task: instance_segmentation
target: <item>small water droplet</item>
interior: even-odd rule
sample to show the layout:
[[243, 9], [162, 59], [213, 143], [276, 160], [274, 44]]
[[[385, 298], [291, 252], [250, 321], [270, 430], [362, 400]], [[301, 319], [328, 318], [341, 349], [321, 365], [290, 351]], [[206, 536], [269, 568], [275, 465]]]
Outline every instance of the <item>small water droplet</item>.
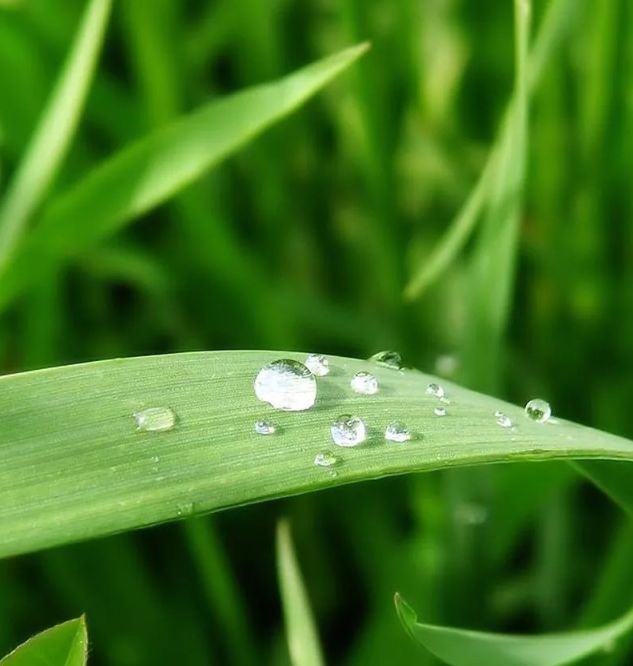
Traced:
[[443, 399], [445, 397], [445, 393], [444, 388], [440, 385], [436, 383], [429, 383], [426, 389], [426, 393], [435, 397], [439, 399]]
[[330, 370], [329, 365], [329, 360], [325, 356], [317, 354], [309, 354], [305, 361], [305, 366], [316, 376], [324, 376], [328, 374]]
[[183, 502], [178, 504], [176, 510], [177, 516], [189, 516], [193, 514], [194, 510], [194, 504], [191, 502]]
[[288, 411], [303, 411], [311, 408], [316, 401], [317, 389], [316, 379], [310, 370], [303, 364], [297, 361], [289, 359], [280, 359], [264, 366], [257, 375], [254, 384], [255, 393], [258, 399], [269, 404], [275, 408]]
[[500, 410], [496, 410], [494, 414], [497, 424], [505, 428], [512, 427], [513, 423], [510, 417], [508, 417], [505, 413]]
[[254, 426], [255, 432], [260, 435], [271, 435], [276, 433], [277, 427], [272, 422], [264, 420], [257, 420]]
[[551, 417], [551, 408], [548, 402], [537, 398], [529, 401], [525, 406], [525, 414], [529, 419], [539, 423], [544, 423]]
[[435, 416], [442, 417], [446, 416], [447, 415], [447, 411], [445, 407], [435, 407], [433, 411], [434, 411]]
[[330, 453], [324, 452], [319, 452], [314, 459], [314, 465], [328, 468], [333, 466], [338, 463], [338, 458]]
[[360, 371], [354, 375], [350, 383], [353, 391], [360, 394], [371, 395], [378, 393], [378, 381], [374, 375], [365, 371]]
[[412, 435], [408, 427], [403, 422], [397, 421], [392, 422], [386, 427], [384, 435], [385, 440], [397, 443], [403, 443], [411, 439]]
[[337, 420], [331, 425], [331, 433], [332, 439], [336, 445], [344, 447], [353, 447], [358, 445], [365, 441], [367, 435], [366, 426], [363, 420], [358, 417], [347, 414], [339, 416]]
[[380, 351], [370, 357], [369, 360], [389, 369], [400, 370], [402, 366], [402, 360], [399, 353], [392, 351]]
[[152, 407], [140, 411], [133, 414], [138, 430], [150, 432], [158, 432], [169, 431], [174, 427], [176, 420], [175, 413], [168, 407]]

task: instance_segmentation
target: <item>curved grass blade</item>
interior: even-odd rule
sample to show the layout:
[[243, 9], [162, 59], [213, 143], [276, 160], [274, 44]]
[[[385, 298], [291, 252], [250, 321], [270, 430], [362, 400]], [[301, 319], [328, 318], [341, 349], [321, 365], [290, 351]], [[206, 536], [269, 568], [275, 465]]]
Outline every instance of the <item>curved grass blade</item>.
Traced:
[[[523, 409], [445, 382], [450, 405], [446, 416], [439, 418], [432, 412], [438, 401], [424, 392], [428, 383], [437, 379], [410, 369], [400, 372], [359, 360], [331, 356], [332, 373], [320, 379], [318, 403], [308, 412], [277, 412], [254, 397], [253, 380], [261, 366], [281, 357], [304, 359], [303, 354], [263, 351], [189, 353], [103, 361], [0, 377], [0, 412], [4, 419], [0, 435], [0, 557], [148, 525], [182, 516], [185, 504], [189, 515], [385, 476], [454, 466], [529, 460], [594, 458], [633, 461], [633, 442], [564, 421], [536, 423], [524, 417]], [[337, 449], [330, 440], [330, 423], [342, 413], [353, 413], [367, 420], [371, 436], [363, 445], [352, 449]], [[177, 414], [174, 429], [163, 432], [136, 431], [133, 414], [148, 407], [169, 407]], [[349, 381], [355, 372], [371, 369], [382, 386], [372, 397], [351, 392]], [[391, 420], [404, 420], [416, 436], [406, 444], [385, 444], [381, 433]], [[324, 450], [335, 453], [341, 460], [335, 477], [313, 463], [316, 454]], [[255, 420], [269, 417], [280, 427], [277, 435], [262, 437], [253, 431]], [[500, 408], [516, 423], [516, 430], [499, 426], [493, 413]]]
[[608, 461], [577, 461], [572, 465], [591, 481], [623, 509], [633, 516], [633, 470], [612, 463]]
[[290, 529], [287, 522], [283, 521], [278, 524], [276, 544], [278, 575], [284, 613], [288, 645], [292, 666], [324, 666], [324, 662], [317, 631], [292, 541]]
[[609, 650], [617, 640], [633, 628], [633, 610], [613, 622], [594, 629], [573, 631], [562, 633], [527, 636], [489, 633], [418, 623], [416, 613], [397, 593], [394, 599], [398, 616], [405, 629], [413, 639], [437, 657], [452, 666], [481, 666], [485, 664], [502, 664], [506, 666], [564, 666], [601, 650]]
[[86, 9], [82, 22], [59, 79], [22, 160], [8, 188], [0, 210], [0, 268], [6, 265], [17, 245], [32, 214], [42, 201], [63, 160], [74, 135], [101, 48], [113, 0], [92, 0]]
[[85, 621], [83, 617], [57, 625], [44, 631], [31, 638], [8, 655], [0, 660], [0, 666], [32, 666], [39, 664], [50, 666], [84, 666], [87, 662], [87, 648], [88, 642]]
[[211, 103], [169, 124], [126, 148], [98, 167], [68, 191], [53, 200], [44, 213], [41, 222], [7, 268], [0, 285], [0, 307], [39, 275], [42, 267], [78, 255], [187, 186], [213, 166], [239, 149], [271, 125], [289, 114], [349, 66], [367, 50], [368, 44], [361, 44], [319, 61], [275, 82], [254, 87]]

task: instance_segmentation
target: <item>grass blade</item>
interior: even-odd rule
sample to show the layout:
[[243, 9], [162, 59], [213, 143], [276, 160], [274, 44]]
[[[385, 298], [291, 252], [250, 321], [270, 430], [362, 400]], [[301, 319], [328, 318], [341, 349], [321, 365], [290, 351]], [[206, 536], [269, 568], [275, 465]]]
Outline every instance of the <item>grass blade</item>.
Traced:
[[74, 135], [101, 48], [111, 8], [111, 0], [92, 0], [86, 9], [82, 22], [59, 79], [21, 162], [8, 188], [0, 210], [0, 268], [4, 267], [15, 249], [34, 211], [41, 203], [63, 160]]
[[[415, 371], [397, 372], [359, 360], [331, 357], [333, 372], [321, 380], [317, 405], [307, 413], [275, 412], [255, 398], [252, 380], [263, 365], [280, 357], [280, 352], [205, 352], [103, 361], [0, 377], [0, 411], [4, 416], [0, 440], [0, 557], [116, 532], [180, 517], [384, 476], [453, 466], [531, 460], [594, 458], [633, 461], [632, 441], [566, 422], [538, 424], [523, 417], [523, 409], [451, 384], [445, 384], [451, 403], [447, 417], [434, 417], [435, 399], [424, 394], [428, 383], [437, 379]], [[370, 441], [354, 450], [338, 450], [330, 441], [329, 425], [340, 413], [355, 413], [366, 420], [374, 433]], [[178, 416], [175, 428], [167, 432], [136, 432], [132, 413], [151, 406], [170, 406]], [[372, 368], [383, 388], [376, 396], [362, 396], [351, 392], [348, 381], [355, 372]], [[404, 420], [419, 437], [403, 446], [383, 444], [382, 431], [390, 420]], [[313, 464], [315, 454], [323, 450], [335, 452], [342, 459], [335, 478]], [[282, 430], [265, 441], [252, 430], [255, 419], [270, 416]], [[498, 426], [493, 413], [500, 408], [516, 422], [517, 432]], [[303, 359], [303, 355], [283, 352], [284, 357]]]
[[600, 650], [610, 648], [615, 641], [633, 628], [633, 611], [629, 611], [625, 615], [611, 623], [594, 629], [533, 636], [525, 636], [489, 633], [418, 623], [416, 612], [396, 593], [395, 598], [396, 611], [403, 626], [412, 638], [436, 656], [451, 666], [481, 666], [485, 664], [502, 664], [506, 666], [565, 666]]
[[277, 531], [277, 560], [279, 583], [284, 611], [288, 645], [292, 666], [325, 666], [316, 627], [294, 549], [288, 522], [279, 523]]
[[87, 648], [88, 642], [85, 622], [83, 617], [60, 624], [44, 631], [25, 642], [0, 661], [0, 666], [34, 666], [34, 664], [40, 664], [48, 666], [85, 666], [87, 659]]
[[0, 305], [37, 276], [36, 266], [79, 255], [88, 248], [181, 190], [223, 159], [239, 149], [272, 124], [290, 113], [350, 65], [366, 51], [369, 46], [361, 44], [310, 65], [278, 81], [252, 88], [211, 103], [153, 133], [115, 155], [51, 203], [28, 243], [9, 266], [0, 289]]

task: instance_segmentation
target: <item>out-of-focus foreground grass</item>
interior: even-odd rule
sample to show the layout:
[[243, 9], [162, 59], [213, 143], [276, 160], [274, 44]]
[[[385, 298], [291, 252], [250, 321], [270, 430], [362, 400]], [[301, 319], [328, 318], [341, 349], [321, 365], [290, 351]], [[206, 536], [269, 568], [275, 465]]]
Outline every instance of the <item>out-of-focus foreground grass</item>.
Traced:
[[[53, 188], [60, 191], [121, 146], [214, 97], [280, 76], [349, 44], [370, 39], [373, 49], [356, 67], [296, 113], [177, 197], [92, 250], [43, 273], [0, 319], [0, 359], [5, 372], [92, 359], [202, 349], [296, 349], [362, 356], [383, 348], [399, 349], [408, 363], [517, 402], [538, 394], [549, 399], [558, 415], [631, 437], [633, 430], [633, 207], [630, 190], [633, 167], [633, 6], [626, 0], [535, 0], [532, 23], [537, 34], [549, 5], [563, 6], [549, 55], [532, 90], [524, 205], [514, 226], [491, 195], [464, 245], [422, 291], [409, 287], [432, 256], [480, 176], [500, 129], [513, 86], [512, 3], [447, 0], [223, 0], [217, 1], [131, 0], [116, 2], [104, 52], [73, 147]], [[289, 517], [330, 664], [435, 664], [408, 641], [393, 612], [390, 595], [399, 588], [427, 621], [511, 631], [538, 631], [600, 623], [630, 606], [633, 595], [633, 530], [615, 507], [564, 464], [542, 463], [422, 475], [345, 488], [0, 562], [0, 654], [47, 625], [87, 612], [92, 645], [91, 665], [287, 664], [274, 567], [274, 525], [280, 515]], [[77, 25], [83, 3], [76, 0], [0, 0], [0, 188], [4, 188], [33, 130]], [[623, 644], [594, 663], [629, 664], [631, 651]]]

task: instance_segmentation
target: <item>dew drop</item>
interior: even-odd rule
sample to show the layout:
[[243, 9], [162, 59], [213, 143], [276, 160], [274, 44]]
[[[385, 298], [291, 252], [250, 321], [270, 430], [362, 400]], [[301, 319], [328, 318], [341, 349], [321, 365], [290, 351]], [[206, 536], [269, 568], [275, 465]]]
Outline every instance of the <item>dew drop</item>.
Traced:
[[360, 371], [354, 375], [350, 383], [353, 391], [360, 394], [371, 395], [378, 393], [378, 381], [374, 375], [365, 371]]
[[324, 452], [318, 452], [314, 459], [314, 465], [322, 467], [330, 468], [338, 463], [338, 458], [330, 453]]
[[336, 445], [344, 447], [353, 447], [358, 445], [365, 441], [367, 435], [366, 426], [363, 420], [358, 417], [346, 414], [339, 416], [337, 420], [331, 425], [331, 433], [332, 439]]
[[445, 407], [435, 407], [433, 411], [434, 411], [435, 416], [442, 417], [446, 416], [447, 415], [447, 411]]
[[303, 364], [297, 361], [289, 359], [280, 359], [264, 366], [257, 375], [254, 384], [255, 393], [258, 399], [269, 404], [275, 408], [288, 411], [303, 411], [311, 408], [316, 401], [317, 389], [316, 379], [310, 370]]
[[384, 437], [388, 442], [403, 443], [410, 440], [412, 436], [408, 427], [403, 423], [399, 421], [396, 421], [389, 423], [385, 430]]
[[264, 420], [257, 420], [254, 426], [255, 432], [260, 435], [271, 435], [276, 433], [277, 427], [272, 422]]
[[512, 427], [513, 423], [510, 417], [508, 417], [505, 413], [500, 410], [496, 410], [494, 414], [496, 419], [496, 423], [500, 426], [505, 428]]
[[445, 397], [445, 393], [444, 389], [441, 385], [434, 383], [429, 383], [426, 389], [426, 393], [439, 399], [443, 399]]
[[525, 414], [529, 419], [539, 423], [544, 423], [551, 417], [551, 408], [548, 402], [541, 399], [531, 399], [525, 406]]
[[325, 356], [317, 354], [309, 354], [305, 361], [305, 366], [316, 376], [326, 376], [330, 371], [328, 359]]
[[175, 426], [176, 420], [175, 413], [168, 407], [150, 407], [135, 413], [133, 415], [138, 431], [157, 432], [169, 431]]
[[380, 351], [370, 357], [369, 360], [377, 364], [390, 369], [400, 370], [402, 366], [402, 360], [400, 354], [394, 351]]
[[191, 516], [194, 512], [194, 506], [193, 502], [183, 502], [178, 504], [176, 508], [176, 512], [177, 516], [181, 517], [186, 516]]

